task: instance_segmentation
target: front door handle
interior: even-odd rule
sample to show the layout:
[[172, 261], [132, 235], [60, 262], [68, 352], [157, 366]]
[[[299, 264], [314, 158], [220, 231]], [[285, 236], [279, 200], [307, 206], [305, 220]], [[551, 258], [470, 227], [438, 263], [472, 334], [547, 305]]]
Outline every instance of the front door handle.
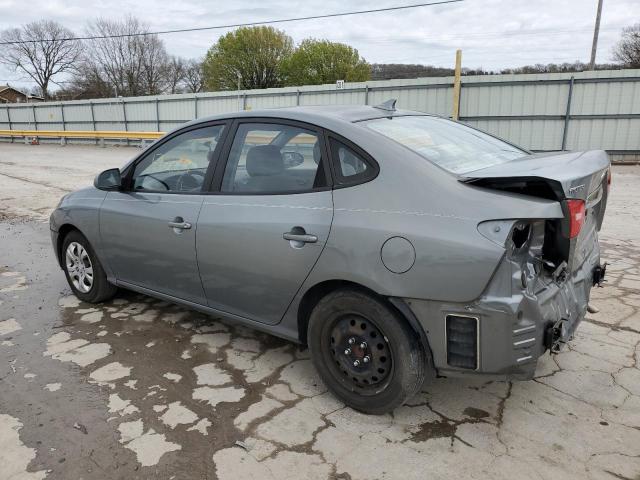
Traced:
[[283, 239], [290, 241], [296, 242], [307, 243], [315, 243], [318, 241], [318, 237], [314, 235], [308, 234], [299, 234], [291, 232], [283, 233]]
[[183, 221], [181, 218], [177, 218], [172, 221], [168, 222], [168, 227], [181, 230], [186, 229], [190, 229], [192, 228], [192, 224], [188, 222]]

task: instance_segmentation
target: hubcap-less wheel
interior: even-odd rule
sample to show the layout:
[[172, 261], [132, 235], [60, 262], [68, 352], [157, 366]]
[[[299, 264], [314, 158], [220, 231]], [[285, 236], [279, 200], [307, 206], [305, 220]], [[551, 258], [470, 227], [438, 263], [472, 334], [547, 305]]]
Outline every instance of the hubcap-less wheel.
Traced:
[[83, 293], [88, 293], [92, 288], [94, 279], [93, 268], [89, 255], [85, 248], [78, 242], [71, 242], [68, 246], [66, 252], [66, 268], [73, 285], [77, 290]]
[[393, 369], [391, 350], [387, 339], [376, 325], [369, 320], [361, 316], [353, 314], [349, 314], [337, 318], [331, 330], [330, 352], [334, 360], [332, 369], [334, 373], [351, 383], [363, 394], [373, 394], [384, 387]]

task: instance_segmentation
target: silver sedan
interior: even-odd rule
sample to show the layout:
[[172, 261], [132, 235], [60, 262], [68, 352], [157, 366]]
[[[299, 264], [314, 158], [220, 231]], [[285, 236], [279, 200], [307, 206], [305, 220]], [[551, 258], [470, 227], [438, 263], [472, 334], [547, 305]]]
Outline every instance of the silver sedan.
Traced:
[[610, 164], [605, 151], [534, 154], [474, 129], [439, 117], [395, 109], [394, 101], [379, 106], [305, 107], [221, 115], [190, 122], [163, 137], [123, 167], [99, 173], [93, 186], [65, 196], [50, 218], [53, 247], [74, 293], [85, 302], [101, 302], [115, 295], [118, 287], [137, 291], [257, 328], [308, 346], [315, 365], [328, 387], [345, 403], [365, 413], [385, 413], [400, 405], [436, 375], [531, 379], [538, 359], [545, 351], [558, 351], [571, 337], [587, 309], [590, 290], [604, 279], [597, 236], [603, 220], [610, 180]]

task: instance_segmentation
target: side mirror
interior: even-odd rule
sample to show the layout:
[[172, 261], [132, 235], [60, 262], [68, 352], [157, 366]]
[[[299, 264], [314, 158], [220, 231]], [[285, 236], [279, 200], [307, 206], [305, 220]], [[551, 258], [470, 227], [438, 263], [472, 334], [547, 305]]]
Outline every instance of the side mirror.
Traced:
[[295, 167], [300, 165], [304, 163], [304, 156], [297, 152], [289, 152], [285, 151], [283, 154], [283, 158], [284, 166], [286, 169]]
[[104, 190], [117, 190], [121, 188], [122, 184], [122, 180], [120, 171], [117, 167], [112, 169], [109, 169], [102, 172], [97, 175], [94, 181], [94, 185], [97, 189]]

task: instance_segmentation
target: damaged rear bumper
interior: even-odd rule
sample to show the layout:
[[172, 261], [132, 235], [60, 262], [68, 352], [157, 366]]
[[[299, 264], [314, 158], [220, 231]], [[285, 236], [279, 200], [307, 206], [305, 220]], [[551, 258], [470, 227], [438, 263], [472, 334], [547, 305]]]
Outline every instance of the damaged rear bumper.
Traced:
[[[572, 319], [570, 314], [562, 317], [553, 323], [548, 324], [545, 332], [544, 341], [544, 347], [554, 353], [558, 353], [563, 349], [567, 342], [571, 340], [578, 325], [586, 313], [589, 292], [590, 288], [582, 288], [578, 290], [578, 293], [586, 289], [586, 295], [577, 295], [572, 298], [578, 298], [581, 307], [584, 306], [584, 312], [576, 318]], [[590, 283], [589, 278], [585, 278], [584, 283], [589, 282], [591, 286], [601, 287], [606, 275], [606, 263], [601, 265], [596, 265], [591, 271]], [[566, 294], [560, 292], [559, 300], [566, 304]], [[576, 309], [572, 309], [564, 308], [570, 313]], [[572, 290], [567, 287], [566, 291]]]
[[570, 274], [555, 276], [550, 274], [537, 276], [526, 285], [521, 272], [507, 257], [502, 261], [485, 292], [479, 299], [467, 304], [448, 303], [425, 300], [404, 299], [425, 331], [433, 357], [434, 365], [439, 375], [456, 376], [480, 375], [495, 379], [510, 379], [525, 380], [533, 377], [539, 357], [547, 351], [559, 351], [573, 336], [579, 324], [586, 314], [592, 285], [602, 283], [606, 267], [601, 265], [599, 247], [597, 241], [581, 266]]

